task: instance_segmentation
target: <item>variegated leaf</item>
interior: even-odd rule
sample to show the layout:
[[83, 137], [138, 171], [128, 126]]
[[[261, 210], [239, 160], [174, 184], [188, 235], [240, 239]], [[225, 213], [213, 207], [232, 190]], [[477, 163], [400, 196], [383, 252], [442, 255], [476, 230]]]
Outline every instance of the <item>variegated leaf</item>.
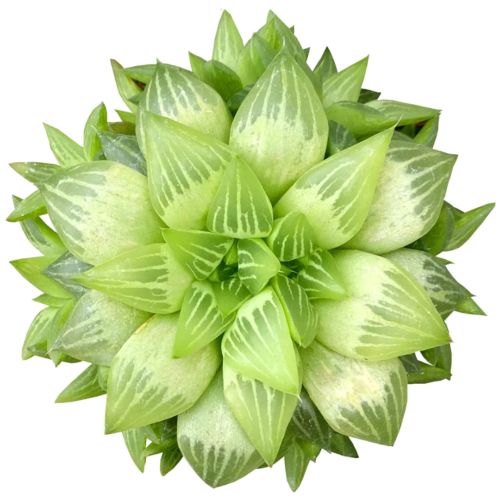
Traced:
[[333, 255], [342, 274], [350, 297], [343, 301], [320, 301], [314, 302], [319, 314], [319, 323], [317, 340], [336, 352], [355, 359], [375, 361], [388, 359], [445, 344], [451, 341], [447, 328], [424, 289], [406, 270], [382, 257], [359, 251], [334, 251]]
[[237, 155], [227, 166], [218, 191], [210, 206], [207, 219], [207, 224], [209, 231], [235, 238], [253, 238], [266, 237], [271, 233], [273, 220], [272, 207], [263, 187], [250, 167]]
[[345, 248], [352, 248], [380, 254], [401, 248], [413, 242], [428, 232], [434, 225], [439, 216], [448, 184], [457, 156], [436, 151], [416, 143], [393, 141], [390, 145], [382, 168], [369, 213], [359, 232], [345, 244]]
[[[136, 127], [135, 123], [129, 122], [108, 122], [108, 131], [111, 133], [121, 135], [125, 135], [136, 136]], [[103, 158], [94, 158], [94, 160], [99, 160]]]
[[374, 363], [347, 358], [328, 349], [315, 341], [308, 349], [301, 349], [301, 355], [304, 365], [304, 384], [310, 396], [330, 426], [341, 434], [380, 444], [393, 446], [401, 426], [407, 403], [407, 374], [398, 358]]
[[15, 206], [15, 210], [5, 219], [9, 222], [20, 222], [29, 219], [33, 219], [48, 212], [43, 199], [39, 190], [37, 190], [28, 196], [23, 200], [16, 198], [20, 200]]
[[46, 305], [50, 307], [56, 307], [56, 308], [60, 307], [65, 304], [68, 300], [72, 300], [73, 299], [68, 296], [64, 298], [56, 297], [47, 294], [43, 294], [33, 299], [33, 301]]
[[53, 176], [41, 186], [42, 195], [48, 210], [50, 218], [63, 242], [70, 252], [82, 261], [95, 265], [99, 264], [136, 247], [162, 241], [161, 230], [162, 223], [155, 213], [151, 204], [146, 178], [128, 167], [109, 161], [98, 161], [81, 165]]
[[328, 132], [328, 123], [320, 101], [309, 79], [287, 51], [282, 51], [272, 62], [259, 80], [259, 84], [253, 87], [239, 109], [232, 126], [230, 145], [251, 165], [273, 203], [279, 198], [301, 174], [324, 158]]
[[155, 244], [144, 246], [123, 254], [115, 258], [93, 268], [78, 276], [75, 281], [88, 287], [106, 294], [132, 307], [145, 311], [156, 313], [167, 314], [180, 310], [183, 298], [193, 279], [192, 275], [178, 262], [168, 244]]
[[52, 321], [49, 330], [47, 340], [47, 351], [48, 355], [56, 367], [63, 361], [70, 359], [71, 357], [57, 350], [54, 346], [56, 341], [59, 336], [61, 331], [75, 306], [76, 300], [72, 299], [67, 301], [59, 308]]
[[178, 463], [182, 460], [183, 456], [178, 446], [176, 446], [167, 450], [163, 452], [160, 463], [160, 472], [162, 476], [164, 476], [176, 467]]
[[369, 102], [376, 100], [380, 97], [381, 93], [379, 92], [374, 91], [362, 88], [358, 100], [359, 103], [366, 104]]
[[444, 380], [451, 380], [451, 374], [447, 371], [425, 363], [419, 362], [421, 373], [408, 373], [408, 384], [423, 384], [441, 381]]
[[329, 121], [329, 135], [327, 145], [326, 156], [328, 157], [340, 152], [341, 151], [355, 145], [357, 143], [356, 139], [352, 133], [345, 127], [339, 123], [333, 121]]
[[98, 375], [97, 373], [98, 382], [100, 386], [103, 390], [107, 392], [107, 383], [109, 376], [110, 367], [109, 366], [105, 366], [99, 365], [98, 368]]
[[77, 165], [86, 161], [85, 153], [83, 147], [76, 143], [59, 130], [44, 123], [45, 132], [46, 131], [50, 146], [51, 149], [60, 166], [64, 169]]
[[228, 265], [224, 262], [222, 262], [208, 278], [208, 281], [215, 283], [221, 282], [237, 277], [237, 267]]
[[418, 360], [415, 353], [407, 354], [408, 355], [399, 356], [399, 360], [401, 361], [405, 370], [408, 374], [413, 373], [422, 373]]
[[327, 78], [336, 73], [337, 73], [337, 68], [334, 60], [329, 48], [327, 46], [326, 48], [317, 64], [314, 69], [314, 73], [324, 82]]
[[300, 384], [296, 357], [293, 344], [288, 328], [286, 318], [278, 298], [272, 288], [268, 287], [258, 295], [246, 302], [239, 310], [234, 323], [224, 335], [222, 346], [224, 361], [242, 374], [260, 381], [280, 391], [298, 395], [300, 391]]
[[432, 365], [449, 372], [451, 372], [452, 364], [452, 353], [450, 344], [446, 344], [446, 345], [423, 351], [422, 352], [423, 357]]
[[291, 448], [285, 455], [285, 466], [287, 481], [291, 490], [295, 492], [300, 486], [307, 470], [310, 461], [297, 439], [294, 441]]
[[230, 249], [229, 250], [225, 255], [223, 258], [223, 261], [226, 265], [231, 266], [236, 266], [238, 262], [238, 253], [237, 249], [238, 245], [238, 240], [234, 239]]
[[118, 115], [122, 121], [122, 122], [129, 123], [135, 125], [136, 123], [136, 116], [133, 112], [119, 110], [115, 110]]
[[208, 61], [190, 52], [189, 53], [189, 58], [192, 71], [196, 76], [202, 80], [203, 80], [203, 68], [204, 64]]
[[107, 130], [108, 126], [107, 117], [107, 111], [104, 103], [101, 103], [92, 111], [86, 123], [84, 131], [84, 151], [87, 161], [93, 161], [95, 156], [102, 148], [98, 132]]
[[126, 135], [114, 134], [110, 132], [100, 132], [98, 135], [106, 159], [129, 167], [143, 174], [147, 174], [146, 161], [138, 145], [136, 137], [131, 135]]
[[228, 108], [233, 116], [235, 116], [241, 105], [248, 95], [250, 91], [254, 85], [248, 85], [239, 92], [230, 98], [227, 102]]
[[22, 349], [22, 359], [25, 360], [29, 359], [35, 355], [29, 351], [29, 348], [41, 344], [45, 344], [45, 352], [46, 350], [46, 344], [51, 323], [58, 309], [57, 307], [47, 307], [38, 313], [29, 328], [24, 341]]
[[220, 62], [215, 60], [213, 60], [205, 63], [203, 67], [203, 81], [219, 93], [225, 102], [231, 97], [239, 92], [244, 88], [238, 75], [232, 69]]
[[173, 347], [178, 319], [176, 315], [155, 315], [132, 335], [116, 356], [111, 367], [108, 382], [108, 392], [106, 410], [106, 434], [118, 432], [146, 425], [170, 418], [186, 411], [195, 403], [210, 383], [221, 362], [219, 343], [213, 342], [187, 358], [173, 359]]
[[145, 458], [163, 453], [163, 452], [177, 447], [177, 440], [175, 435], [157, 443], [153, 442], [149, 444], [143, 452], [142, 455]]
[[233, 278], [216, 283], [213, 283], [212, 288], [216, 298], [219, 310], [225, 318], [240, 308], [252, 295], [239, 279], [235, 278]]
[[254, 34], [244, 47], [239, 56], [237, 64], [237, 72], [241, 80], [244, 87], [255, 84], [258, 81], [277, 53], [268, 41], [257, 34]]
[[233, 242], [232, 238], [202, 231], [189, 231], [173, 229], [163, 229], [163, 235], [165, 240], [169, 245], [177, 260], [188, 269], [197, 280], [203, 280], [210, 276], [221, 262], [224, 256], [229, 250]]
[[156, 70], [156, 64], [149, 64], [145, 65], [140, 65], [132, 67], [126, 68], [123, 70], [123, 74], [131, 79], [144, 84], [148, 84], [151, 80]]
[[237, 71], [237, 64], [238, 58], [243, 47], [243, 42], [238, 30], [231, 15], [225, 10], [224, 10], [220, 19], [215, 39], [212, 58], [216, 61], [221, 62], [235, 72]]
[[266, 25], [259, 30], [257, 34], [267, 41], [276, 52], [280, 52], [285, 47], [290, 54], [297, 60], [305, 61], [306, 58], [302, 48], [292, 29], [289, 28], [270, 10]]
[[142, 457], [142, 453], [146, 447], [146, 437], [143, 433], [141, 429], [131, 429], [123, 432], [124, 440], [130, 455], [134, 463], [141, 472], [144, 472], [145, 465], [146, 459]]
[[98, 382], [98, 365], [90, 365], [60, 393], [56, 400], [56, 403], [65, 403], [79, 401], [100, 396], [105, 394], [105, 392], [100, 386]]
[[422, 128], [415, 137], [415, 141], [428, 147], [433, 148], [437, 137], [439, 125], [439, 115], [438, 115], [428, 120]]
[[137, 113], [137, 104], [133, 103], [130, 98], [142, 92], [142, 88], [135, 82], [129, 77], [125, 74], [124, 69], [116, 60], [111, 60], [112, 68], [118, 91], [122, 99], [127, 106], [133, 113]]
[[469, 297], [461, 301], [457, 304], [456, 311], [461, 313], [468, 314], [486, 316], [486, 314], [478, 305], [473, 299]]
[[415, 124], [432, 118], [440, 114], [440, 110], [389, 100], [373, 100], [366, 105], [380, 112], [389, 118], [398, 121], [398, 126], [402, 126], [410, 124]]
[[328, 158], [307, 172], [288, 190], [275, 207], [274, 212], [276, 216], [280, 217], [294, 210], [302, 211], [313, 228], [320, 246], [327, 249], [337, 247], [348, 241], [360, 230], [368, 215], [388, 146], [394, 129], [389, 129]]
[[58, 165], [36, 162], [16, 162], [9, 165], [20, 175], [30, 182], [37, 184], [45, 181], [52, 175], [63, 169]]
[[262, 464], [262, 458], [254, 447], [234, 416], [224, 397], [223, 376], [220, 370], [214, 378], [208, 388], [191, 409], [179, 415], [178, 420], [178, 444], [183, 455], [200, 478], [213, 488], [225, 485], [238, 480], [251, 472]]

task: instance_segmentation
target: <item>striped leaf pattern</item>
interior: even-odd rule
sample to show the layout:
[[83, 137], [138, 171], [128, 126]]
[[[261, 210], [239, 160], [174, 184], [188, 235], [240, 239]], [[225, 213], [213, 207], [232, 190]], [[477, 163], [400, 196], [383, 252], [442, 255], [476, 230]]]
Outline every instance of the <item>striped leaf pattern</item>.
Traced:
[[298, 61], [305, 61], [306, 57], [300, 43], [294, 34], [292, 29], [289, 28], [270, 10], [266, 24], [256, 33], [269, 43], [274, 50], [278, 53], [284, 48]]
[[288, 425], [298, 401], [297, 395], [286, 394], [256, 380], [242, 375], [225, 363], [223, 367], [224, 389], [225, 398], [233, 413], [257, 450], [268, 465], [272, 465], [276, 459]]
[[274, 204], [299, 176], [324, 158], [328, 133], [328, 123], [320, 101], [309, 79], [289, 53], [283, 51], [272, 62], [259, 80], [259, 85], [254, 86], [239, 108], [232, 126], [230, 144], [233, 149], [243, 157], [253, 169]]
[[294, 210], [300, 210], [305, 214], [315, 233], [320, 246], [327, 249], [337, 247], [348, 241], [360, 230], [368, 215], [388, 146], [394, 129], [389, 129], [328, 158], [307, 172], [288, 190], [275, 207], [274, 212], [276, 216], [280, 217]]
[[314, 69], [314, 73], [324, 82], [327, 78], [333, 74], [337, 73], [337, 68], [334, 60], [330, 50], [327, 46], [326, 48], [317, 64]]
[[343, 150], [355, 145], [357, 143], [356, 139], [352, 133], [345, 127], [339, 123], [329, 120], [329, 134], [328, 138], [326, 155], [328, 157], [338, 153]]
[[449, 333], [444, 323], [424, 289], [405, 269], [382, 257], [358, 251], [339, 251], [332, 252], [343, 277], [350, 297], [343, 301], [320, 301], [314, 302], [319, 314], [319, 322], [317, 340], [331, 349], [350, 358], [373, 361], [384, 360], [445, 344], [450, 341]]
[[57, 368], [62, 361], [68, 361], [70, 357], [55, 348], [55, 343], [58, 338], [63, 327], [67, 321], [76, 303], [75, 299], [66, 301], [56, 312], [50, 326], [47, 339], [47, 353], [49, 357]]
[[187, 268], [197, 280], [203, 280], [210, 276], [221, 262], [224, 256], [229, 250], [233, 242], [232, 238], [227, 237], [203, 231], [185, 231], [173, 229], [165, 229], [163, 232], [164, 239], [169, 245], [177, 260]]
[[434, 225], [439, 216], [448, 184], [457, 156], [436, 151], [416, 143], [393, 141], [390, 145], [382, 168], [369, 213], [360, 231], [349, 241], [345, 244], [345, 248], [352, 248], [380, 254], [401, 248], [413, 242], [428, 232]]
[[46, 180], [55, 173], [56, 173], [63, 169], [58, 165], [36, 162], [16, 162], [9, 165], [20, 175], [30, 182], [38, 184]]
[[106, 294], [134, 308], [154, 313], [168, 314], [180, 310], [185, 293], [193, 281], [192, 275], [178, 262], [169, 246], [165, 244], [155, 244], [144, 246], [123, 254], [115, 258], [93, 268], [73, 279], [83, 285]]
[[48, 306], [57, 308], [60, 307], [65, 304], [68, 300], [72, 300], [72, 299], [68, 297], [63, 298], [52, 296], [47, 294], [43, 294], [32, 300], [34, 301]]
[[295, 492], [300, 486], [307, 470], [310, 461], [303, 449], [298, 440], [294, 440], [292, 446], [285, 456], [285, 466], [287, 481], [291, 490]]
[[178, 319], [178, 315], [155, 315], [132, 335], [116, 356], [111, 367], [108, 382], [108, 392], [106, 408], [106, 433], [109, 434], [143, 426], [173, 417], [188, 410], [204, 392], [215, 374], [221, 362], [220, 349], [216, 343], [210, 344], [187, 358], [173, 359], [173, 348]]
[[87, 161], [93, 161], [96, 155], [102, 148], [100, 139], [98, 133], [100, 131], [106, 131], [108, 127], [107, 116], [107, 111], [104, 103], [101, 103], [92, 111], [86, 123], [84, 130], [84, 152]]
[[98, 365], [90, 365], [60, 393], [56, 400], [56, 403], [65, 403], [79, 401], [100, 396], [105, 394], [105, 392], [100, 386], [98, 380]]
[[270, 287], [248, 301], [239, 309], [234, 323], [224, 335], [222, 346], [224, 361], [247, 377], [254, 378], [280, 391], [298, 395], [300, 390], [299, 378], [296, 356], [284, 313], [278, 298]]
[[31, 324], [25, 338], [22, 349], [22, 359], [25, 360], [29, 359], [35, 355], [29, 350], [29, 349], [40, 344], [44, 345], [46, 352], [46, 344], [49, 333], [50, 326], [53, 319], [58, 310], [57, 307], [48, 307], [39, 312]]
[[47, 213], [47, 210], [43, 199], [39, 190], [37, 190], [25, 198], [24, 200], [20, 200], [16, 205], [14, 210], [7, 218], [7, 222], [18, 222], [34, 218]]
[[209, 231], [231, 237], [238, 238], [253, 238], [266, 237], [271, 233], [273, 221], [272, 207], [264, 189], [256, 176], [245, 162], [240, 157], [235, 157], [227, 166], [218, 191], [210, 206], [207, 219], [207, 224]]
[[60, 166], [64, 169], [83, 163], [87, 161], [83, 147], [76, 143], [59, 130], [44, 123], [44, 127], [49, 141], [50, 147]]
[[111, 60], [111, 63], [114, 76], [118, 91], [122, 99], [129, 109], [134, 113], [136, 113], [138, 108], [137, 104], [131, 101], [131, 98], [142, 92], [142, 88], [128, 76], [126, 74], [122, 65], [115, 60]]
[[183, 229], [205, 229], [208, 210], [220, 184], [226, 166], [235, 155], [226, 145], [216, 139], [169, 119], [147, 114], [143, 120], [143, 128], [147, 142], [146, 156], [148, 164], [148, 176], [152, 202], [156, 211], [169, 227]]
[[178, 416], [178, 442], [181, 452], [193, 469], [204, 482], [214, 488], [231, 483], [247, 475], [262, 464], [263, 460], [237, 421], [225, 399], [222, 372], [218, 372], [208, 388], [191, 409]]
[[218, 306], [218, 307], [224, 318], [236, 311], [252, 296], [247, 287], [237, 278], [232, 278], [221, 282], [213, 283], [212, 287]]
[[54, 349], [80, 360], [103, 366], [110, 366], [115, 356], [131, 335], [143, 324], [148, 320], [151, 314], [135, 309], [97, 291], [91, 290], [81, 297], [75, 306], [60, 333], [54, 345]]
[[243, 42], [238, 30], [231, 15], [225, 10], [224, 10], [219, 23], [214, 44], [212, 59], [225, 65], [235, 72], [237, 71], [237, 64], [238, 58], [243, 47]]
[[300, 350], [304, 366], [304, 384], [311, 398], [331, 427], [341, 434], [384, 445], [393, 446], [401, 426], [407, 403], [407, 374], [398, 358], [374, 363], [347, 358], [328, 349], [315, 341], [309, 348]]
[[225, 101], [242, 90], [243, 86], [239, 77], [234, 71], [224, 64], [215, 60], [204, 62], [203, 69], [203, 76], [202, 80], [215, 90], [223, 99]]
[[150, 82], [156, 70], [156, 64], [149, 64], [145, 65], [140, 65], [123, 69], [123, 74], [128, 77], [139, 82], [146, 84]]
[[143, 432], [139, 429], [130, 429], [122, 433], [128, 450], [131, 457], [134, 463], [141, 472], [144, 472], [145, 465], [146, 459], [142, 457], [142, 453], [146, 447], [146, 437]]
[[164, 476], [176, 467], [178, 463], [182, 460], [183, 456], [178, 446], [176, 446], [167, 450], [162, 453], [160, 464], [160, 472], [162, 476]]
[[372, 101], [376, 100], [380, 97], [381, 93], [382, 92], [378, 92], [362, 88], [360, 92], [360, 95], [358, 101], [360, 103], [365, 104]]
[[422, 128], [415, 137], [414, 140], [419, 143], [423, 145], [428, 147], [433, 148], [437, 137], [439, 125], [439, 115], [437, 115], [432, 118], [428, 120]]
[[244, 47], [239, 56], [237, 64], [237, 72], [241, 80], [244, 87], [254, 84], [258, 81], [277, 53], [267, 40], [255, 33]]
[[406, 125], [419, 123], [439, 115], [440, 110], [433, 109], [411, 104], [388, 100], [375, 100], [368, 103], [366, 105], [380, 112], [387, 117], [398, 121], [398, 126], [402, 126]]
[[99, 365], [98, 368], [98, 382], [100, 386], [103, 390], [107, 392], [107, 383], [109, 376], [110, 367], [108, 366], [103, 366]]
[[212, 288], [212, 284], [208, 282], [195, 281], [185, 295], [180, 314], [175, 340], [173, 353], [176, 358], [188, 356], [202, 348], [214, 340], [226, 330], [232, 322], [235, 314], [224, 317], [218, 308], [216, 298]]
[[143, 174], [147, 174], [146, 161], [138, 145], [136, 137], [131, 135], [122, 135], [109, 132], [100, 132], [98, 136], [100, 140], [105, 157], [108, 160], [125, 165]]
[[162, 223], [151, 206], [146, 177], [127, 167], [110, 161], [97, 161], [81, 165], [53, 176], [41, 186], [42, 195], [48, 210], [50, 218], [63, 242], [70, 252], [80, 260], [95, 265], [99, 264], [136, 247], [162, 241], [161, 230]]

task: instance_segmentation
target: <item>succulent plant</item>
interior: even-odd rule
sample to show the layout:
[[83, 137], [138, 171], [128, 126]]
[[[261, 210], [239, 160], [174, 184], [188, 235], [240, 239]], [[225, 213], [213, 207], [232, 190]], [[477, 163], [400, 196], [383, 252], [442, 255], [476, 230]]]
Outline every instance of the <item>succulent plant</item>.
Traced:
[[[307, 63], [308, 54], [290, 29], [271, 11], [265, 24], [245, 45], [229, 13], [222, 13], [210, 62], [190, 53], [191, 71], [160, 62], [127, 68], [111, 61], [119, 93], [130, 111], [118, 111], [120, 122], [109, 122], [104, 103], [93, 109], [84, 128], [83, 148], [54, 127], [44, 126], [57, 163], [14, 163], [11, 167], [37, 187], [25, 200], [14, 197], [14, 210], [7, 219], [18, 223], [41, 256], [11, 262], [21, 275], [44, 293], [34, 300], [45, 305], [30, 326], [21, 352], [24, 360], [34, 356], [50, 359], [54, 364], [84, 362], [90, 365], [59, 395], [57, 402], [71, 402], [106, 395], [105, 433], [121, 432], [135, 465], [143, 472], [147, 457], [161, 453], [161, 475], [169, 473], [183, 457], [210, 487], [222, 486], [284, 458], [288, 483], [295, 492], [309, 465], [323, 451], [357, 458], [351, 437], [391, 446], [397, 438], [406, 408], [408, 384], [432, 382], [451, 378], [450, 336], [444, 320], [453, 312], [483, 315], [471, 294], [452, 277], [440, 253], [462, 247], [494, 207], [493, 203], [464, 213], [443, 200], [457, 156], [434, 149], [440, 110], [378, 98], [380, 93], [362, 88], [368, 57], [339, 72], [328, 48], [313, 70]], [[53, 228], [40, 218], [47, 213]]]

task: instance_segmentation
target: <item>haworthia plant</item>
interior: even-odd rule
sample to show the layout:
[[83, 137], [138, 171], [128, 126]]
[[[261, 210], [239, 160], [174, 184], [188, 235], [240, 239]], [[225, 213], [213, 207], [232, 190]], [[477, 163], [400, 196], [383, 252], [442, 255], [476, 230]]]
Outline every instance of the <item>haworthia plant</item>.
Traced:
[[405, 414], [408, 384], [423, 384], [452, 379], [451, 339], [445, 320], [454, 312], [485, 315], [469, 291], [453, 278], [441, 254], [464, 246], [491, 213], [494, 203], [463, 212], [444, 200], [456, 156], [433, 149], [439, 129], [439, 109], [379, 98], [381, 93], [362, 88], [368, 57], [339, 70], [328, 47], [316, 65], [308, 66], [309, 49], [302, 47], [293, 29], [272, 12], [249, 40], [244, 41], [230, 13], [222, 12], [210, 60], [189, 53], [190, 70], [158, 62], [125, 67], [111, 60], [118, 91], [129, 111], [116, 111], [121, 121], [114, 121], [103, 102], [90, 111], [81, 140], [76, 142], [52, 126], [44, 125], [55, 162], [15, 162], [10, 167], [34, 186], [24, 199], [16, 197], [8, 222], [18, 223], [38, 256], [14, 260], [11, 265], [39, 291], [34, 301], [44, 306], [30, 325], [22, 346], [22, 360], [38, 357], [54, 364], [82, 362], [90, 363], [61, 393], [56, 402], [71, 402], [106, 396], [105, 433], [121, 433], [133, 462], [142, 473], [150, 456], [160, 455], [160, 475], [169, 474], [183, 458], [210, 487], [223, 486], [284, 458], [287, 483], [294, 492], [322, 451], [352, 458], [359, 457], [350, 437], [393, 446]]

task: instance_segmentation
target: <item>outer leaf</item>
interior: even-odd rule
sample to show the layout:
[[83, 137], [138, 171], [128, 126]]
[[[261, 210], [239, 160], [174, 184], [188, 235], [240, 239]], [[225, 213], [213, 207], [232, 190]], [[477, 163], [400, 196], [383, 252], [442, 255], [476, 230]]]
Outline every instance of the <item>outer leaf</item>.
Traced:
[[203, 81], [212, 87], [220, 94], [224, 101], [226, 101], [232, 96], [236, 94], [244, 88], [238, 75], [232, 69], [220, 62], [214, 60], [205, 63], [203, 67]]
[[435, 382], [443, 380], [451, 380], [451, 374], [445, 370], [427, 364], [422, 362], [418, 362], [422, 371], [422, 374], [412, 373], [408, 373], [408, 384], [423, 384]]
[[162, 241], [161, 232], [161, 222], [154, 212], [149, 200], [149, 195], [146, 177], [122, 165], [108, 161], [99, 161], [84, 164], [53, 176], [41, 186], [42, 195], [48, 209], [50, 218], [67, 249], [81, 261], [96, 265], [139, 246]]
[[150, 82], [153, 76], [156, 69], [156, 64], [150, 64], [146, 65], [141, 65], [127, 68], [123, 70], [123, 74], [128, 77], [136, 81], [146, 84]]
[[357, 142], [353, 134], [345, 127], [339, 123], [333, 121], [329, 121], [329, 136], [328, 138], [326, 156], [328, 157], [340, 152], [355, 145]]
[[28, 350], [31, 347], [41, 344], [46, 343], [51, 323], [57, 311], [57, 307], [49, 307], [40, 311], [35, 318], [29, 328], [24, 341], [22, 349], [22, 359], [25, 360], [30, 359], [34, 354]]
[[165, 440], [161, 441], [158, 443], [153, 442], [149, 444], [143, 452], [142, 455], [145, 458], [150, 456], [154, 456], [162, 453], [168, 450], [177, 448], [177, 440], [175, 435]]
[[84, 131], [84, 149], [86, 160], [93, 161], [95, 156], [102, 148], [98, 133], [100, 131], [106, 131], [108, 127], [107, 118], [107, 111], [104, 103], [100, 103], [91, 113], [86, 123]]
[[[52, 321], [50, 327], [47, 339], [47, 352], [50, 358], [56, 367], [63, 361], [68, 361], [70, 357], [58, 350], [54, 345], [61, 332], [76, 303], [76, 300], [69, 300], [59, 308]], [[87, 380], [84, 376], [83, 381]], [[77, 389], [79, 386], [77, 383]]]
[[354, 458], [358, 458], [358, 454], [352, 442], [348, 437], [343, 435], [336, 432], [332, 432], [332, 438], [330, 447], [332, 452], [346, 457]]
[[422, 373], [422, 369], [420, 367], [419, 362], [415, 354], [414, 353], [412, 354], [404, 355], [399, 357], [399, 358], [405, 369], [407, 373]]
[[415, 143], [393, 141], [390, 145], [381, 172], [370, 210], [364, 224], [360, 230], [345, 246], [378, 254], [385, 253], [408, 245], [427, 233], [434, 225], [439, 216], [451, 173], [457, 157], [433, 150]]
[[351, 239], [362, 227], [369, 212], [387, 149], [394, 129], [389, 129], [330, 157], [304, 174], [287, 192], [274, 208], [275, 215], [279, 217], [299, 208], [306, 216], [316, 234], [319, 245], [327, 249], [339, 246]]
[[292, 491], [296, 491], [300, 486], [305, 474], [310, 461], [304, 452], [298, 441], [295, 440], [290, 450], [285, 454], [285, 465], [287, 481]]
[[316, 66], [314, 69], [314, 73], [324, 81], [333, 74], [337, 73], [337, 68], [334, 60], [329, 48], [327, 46]]
[[35, 218], [39, 216], [47, 213], [47, 210], [39, 190], [37, 190], [23, 200], [17, 198], [19, 202], [12, 213], [7, 218], [7, 222], [17, 222]]
[[218, 307], [224, 317], [228, 316], [235, 311], [237, 311], [252, 295], [239, 279], [233, 278], [217, 283], [213, 283], [212, 287], [217, 301]]
[[114, 134], [110, 132], [101, 132], [98, 134], [104, 154], [107, 160], [113, 161], [129, 167], [143, 174], [147, 173], [146, 165], [146, 161], [138, 145], [136, 137], [129, 135], [124, 135]]
[[376, 100], [380, 97], [381, 93], [379, 92], [361, 88], [360, 95], [358, 101], [360, 103], [365, 104], [374, 100]]
[[125, 344], [113, 361], [108, 381], [108, 393], [106, 411], [106, 430], [108, 434], [141, 426], [167, 419], [184, 412], [192, 406], [210, 383], [221, 362], [220, 351], [217, 343], [212, 343], [189, 357], [180, 359], [173, 359], [173, 347], [177, 323], [178, 315], [170, 315], [166, 316], [156, 315], [143, 325]]
[[273, 290], [269, 287], [262, 292], [245, 303], [239, 310], [234, 323], [224, 336], [222, 346], [224, 361], [239, 372], [248, 377], [254, 378], [280, 391], [293, 394], [298, 394], [300, 390], [299, 377], [293, 343], [290, 337], [285, 316], [278, 298]]
[[130, 123], [134, 125], [136, 124], [136, 116], [134, 113], [126, 111], [116, 110], [115, 109], [116, 112], [119, 116], [122, 121], [123, 122]]
[[56, 297], [47, 294], [43, 294], [32, 300], [34, 301], [48, 306], [57, 308], [63, 306], [68, 300], [72, 300], [68, 297], [70, 296], [64, 298]]
[[309, 79], [290, 55], [285, 50], [275, 58], [259, 80], [259, 85], [253, 87], [239, 109], [232, 126], [230, 144], [251, 166], [264, 187], [272, 202], [276, 201], [301, 174], [323, 159], [328, 135], [328, 124], [320, 101]]
[[216, 61], [221, 62], [235, 72], [237, 71], [237, 63], [240, 53], [243, 48], [243, 42], [241, 37], [231, 15], [225, 10], [224, 10], [220, 19], [215, 39], [212, 58]]
[[125, 73], [123, 67], [116, 60], [111, 60], [111, 63], [113, 72], [118, 90], [119, 93], [124, 102], [127, 106], [133, 113], [137, 113], [137, 104], [135, 104], [129, 99], [132, 97], [142, 92], [142, 88], [135, 82], [129, 77]]
[[406, 373], [400, 361], [396, 359], [374, 363], [347, 358], [329, 350], [315, 341], [309, 348], [301, 351], [301, 355], [304, 365], [304, 384], [310, 396], [329, 424], [334, 430], [342, 434], [377, 443], [392, 446], [396, 440], [404, 415], [407, 399], [407, 381]]
[[88, 287], [106, 294], [132, 307], [145, 311], [156, 313], [168, 314], [179, 310], [186, 292], [193, 280], [192, 276], [176, 259], [168, 244], [155, 244], [141, 247], [121, 255], [89, 270], [79, 276], [75, 281]]
[[268, 41], [257, 34], [254, 34], [244, 47], [239, 56], [237, 64], [237, 72], [240, 77], [244, 87], [254, 84], [258, 81], [277, 53]]
[[428, 147], [433, 148], [437, 137], [439, 125], [439, 115], [438, 115], [428, 120], [422, 128], [415, 137], [415, 141]]
[[446, 345], [423, 351], [422, 350], [422, 354], [427, 361], [431, 364], [446, 371], [451, 373], [452, 363], [452, 354], [451, 347], [448, 343]]
[[459, 302], [456, 308], [456, 311], [462, 313], [476, 315], [486, 316], [486, 314], [478, 305], [472, 298], [468, 298]]
[[160, 472], [163, 477], [169, 472], [175, 468], [178, 463], [182, 460], [183, 456], [178, 446], [170, 449], [163, 452], [161, 459], [160, 466]]
[[51, 126], [43, 124], [49, 140], [50, 147], [60, 166], [64, 169], [77, 165], [86, 161], [85, 153], [83, 147], [76, 143], [59, 130]]
[[340, 302], [328, 301], [316, 301], [315, 305], [319, 313], [319, 323], [317, 340], [336, 352], [355, 359], [374, 361], [384, 360], [445, 344], [451, 340], [446, 326], [425, 291], [406, 270], [384, 258], [363, 252], [353, 251], [337, 251], [333, 254], [344, 279], [351, 298]]
[[203, 67], [204, 65], [207, 61], [204, 59], [190, 52], [189, 51], [189, 56], [191, 68], [193, 73], [199, 78], [200, 78], [202, 81], [204, 76], [203, 71]]
[[91, 365], [86, 369], [73, 381], [63, 390], [56, 400], [56, 403], [65, 403], [78, 401], [96, 397], [106, 394], [99, 385], [97, 377], [98, 369], [97, 365]]
[[[136, 127], [135, 123], [127, 122], [108, 122], [108, 131], [111, 133], [121, 135], [128, 135], [135, 136], [136, 132]], [[100, 158], [93, 158], [98, 160], [102, 158]]]
[[143, 473], [145, 467], [146, 459], [141, 456], [146, 446], [146, 437], [140, 429], [131, 429], [123, 432], [124, 440], [130, 455], [133, 461], [139, 470]]
[[389, 100], [373, 100], [366, 105], [373, 108], [390, 118], [398, 121], [399, 126], [418, 123], [432, 118], [439, 115], [441, 111], [435, 109]]
[[292, 29], [287, 27], [271, 10], [266, 25], [257, 32], [257, 34], [267, 41], [277, 53], [285, 47], [297, 61], [305, 61], [306, 57], [302, 48]]
[[37, 184], [46, 180], [52, 175], [60, 171], [61, 167], [58, 165], [36, 162], [20, 162], [16, 163], [11, 163], [10, 166], [20, 175], [30, 182]]

